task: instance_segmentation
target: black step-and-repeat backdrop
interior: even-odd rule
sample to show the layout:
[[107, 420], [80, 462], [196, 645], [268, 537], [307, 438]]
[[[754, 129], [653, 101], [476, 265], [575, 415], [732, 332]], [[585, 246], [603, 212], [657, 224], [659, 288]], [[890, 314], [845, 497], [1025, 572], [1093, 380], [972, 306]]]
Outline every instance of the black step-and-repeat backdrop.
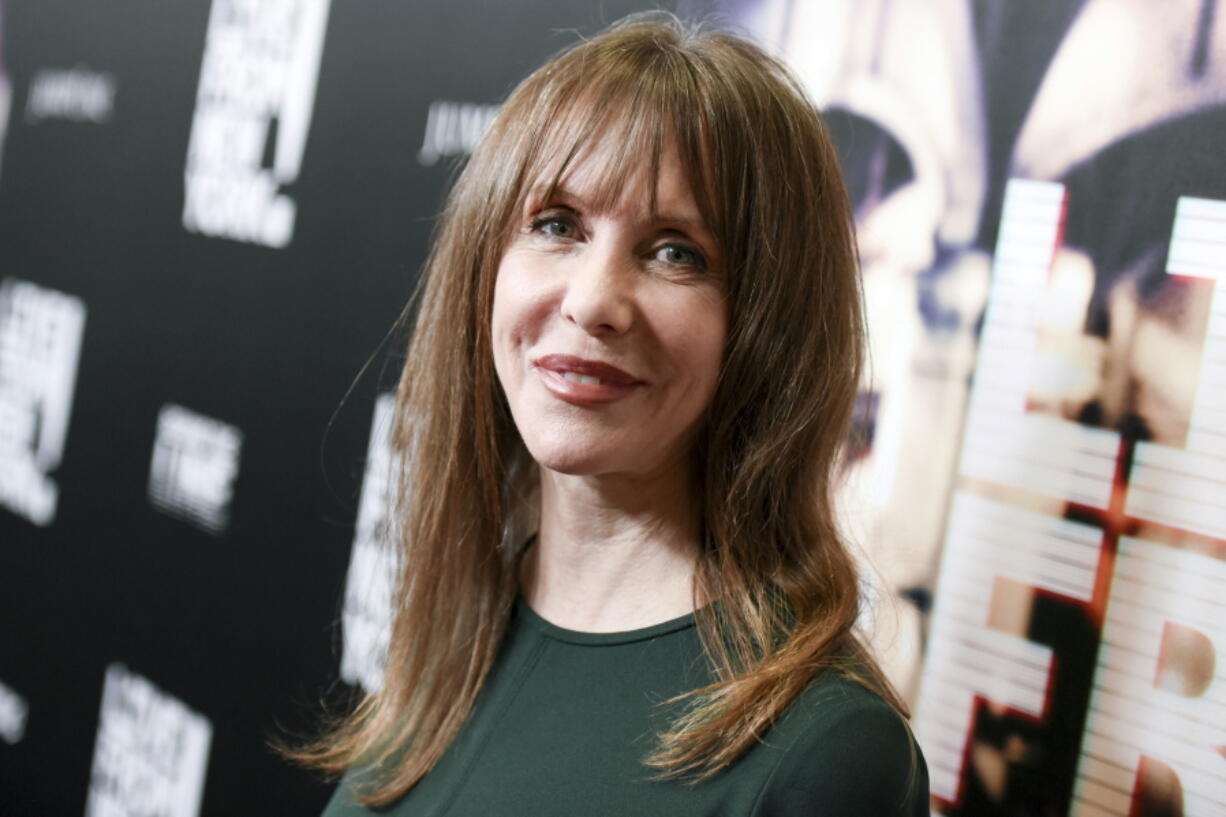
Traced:
[[[317, 813], [329, 789], [266, 748], [270, 736], [309, 732], [320, 701], [379, 684], [388, 592], [383, 551], [388, 425], [399, 338], [388, 335], [413, 285], [447, 184], [513, 84], [553, 51], [646, 3], [341, 0], [179, 0], [161, 3], [0, 0], [0, 815], [154, 816]], [[680, 7], [741, 25], [790, 62], [829, 118], [856, 202], [874, 355], [845, 492], [849, 530], [864, 547], [873, 606], [864, 618], [894, 679], [915, 704], [914, 726], [931, 765], [934, 812], [951, 815], [1212, 815], [1226, 813], [1226, 291], [1226, 9], [1222, 0], [691, 0]]]
[[0, 182], [0, 815], [304, 815], [321, 811], [328, 787], [275, 757], [265, 744], [280, 728], [304, 733], [346, 654], [349, 679], [372, 676], [358, 606], [347, 653], [338, 630], [376, 396], [392, 387], [396, 365], [383, 342], [413, 287], [447, 183], [509, 88], [556, 50], [644, 5], [632, 2], [402, 2], [398, 0], [198, 0], [93, 2], [4, 2], [1, 87], [11, 89]]

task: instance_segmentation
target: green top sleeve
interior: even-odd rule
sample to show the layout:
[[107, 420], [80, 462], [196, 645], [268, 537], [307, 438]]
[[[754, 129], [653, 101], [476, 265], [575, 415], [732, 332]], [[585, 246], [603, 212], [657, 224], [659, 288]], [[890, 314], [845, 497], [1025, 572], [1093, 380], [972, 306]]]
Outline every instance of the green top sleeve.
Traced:
[[844, 682], [837, 695], [805, 696], [796, 706], [808, 710], [805, 730], [780, 756], [777, 764], [764, 783], [753, 813], [754, 817], [876, 817], [883, 815], [929, 815], [927, 772], [923, 759], [904, 721], [888, 705], [868, 691]]

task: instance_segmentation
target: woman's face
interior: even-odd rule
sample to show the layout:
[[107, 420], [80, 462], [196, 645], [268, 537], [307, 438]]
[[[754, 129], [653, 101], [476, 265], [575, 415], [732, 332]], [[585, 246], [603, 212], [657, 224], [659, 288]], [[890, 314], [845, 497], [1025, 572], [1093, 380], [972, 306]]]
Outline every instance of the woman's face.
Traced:
[[[652, 476], [683, 462], [691, 446], [693, 430], [715, 391], [728, 323], [718, 243], [705, 225], [672, 146], [663, 153], [658, 179], [628, 179], [620, 200], [606, 210], [594, 205], [600, 155], [578, 163], [564, 176], [554, 199], [530, 195], [498, 268], [492, 316], [492, 341], [495, 366], [515, 422], [530, 454], [544, 467], [566, 474]], [[650, 187], [655, 183], [656, 211], [652, 213]]]

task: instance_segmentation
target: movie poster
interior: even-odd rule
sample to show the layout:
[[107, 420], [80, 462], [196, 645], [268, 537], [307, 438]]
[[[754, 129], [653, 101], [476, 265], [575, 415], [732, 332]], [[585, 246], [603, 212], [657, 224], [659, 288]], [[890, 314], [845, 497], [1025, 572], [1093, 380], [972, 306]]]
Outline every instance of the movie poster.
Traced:
[[1216, 0], [1071, 0], [1053, 3], [849, 1], [815, 3], [729, 2], [718, 5], [790, 61], [827, 117], [845, 162], [856, 211], [874, 359], [862, 395], [865, 412], [846, 494], [870, 562], [877, 565], [876, 612], [866, 621], [896, 683], [913, 700], [913, 724], [929, 763], [935, 812], [952, 815], [1207, 815], [1226, 813], [1226, 493], [1226, 33], [1226, 5]]

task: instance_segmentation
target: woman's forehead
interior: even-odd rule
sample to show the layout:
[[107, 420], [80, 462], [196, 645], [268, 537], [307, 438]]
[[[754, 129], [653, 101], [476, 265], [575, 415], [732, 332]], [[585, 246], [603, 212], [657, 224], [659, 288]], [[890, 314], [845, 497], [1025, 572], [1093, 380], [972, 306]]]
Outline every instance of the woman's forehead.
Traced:
[[647, 216], [656, 221], [663, 221], [704, 230], [708, 229], [696, 197], [674, 144], [665, 144], [656, 167], [646, 158], [631, 167], [613, 166], [602, 150], [592, 150], [568, 167], [560, 177], [549, 176], [538, 181], [529, 192], [529, 202], [538, 206], [553, 202], [568, 204], [587, 212]]
[[609, 212], [628, 208], [647, 211], [656, 216], [705, 227], [703, 192], [695, 187], [711, 175], [696, 165], [706, 157], [685, 155], [684, 148], [671, 128], [636, 127], [629, 122], [605, 122], [599, 132], [589, 132], [583, 141], [564, 132], [569, 128], [556, 128], [544, 138], [539, 161], [530, 170], [532, 180], [525, 189], [525, 206], [540, 206], [552, 200], [569, 199], [592, 209]]

